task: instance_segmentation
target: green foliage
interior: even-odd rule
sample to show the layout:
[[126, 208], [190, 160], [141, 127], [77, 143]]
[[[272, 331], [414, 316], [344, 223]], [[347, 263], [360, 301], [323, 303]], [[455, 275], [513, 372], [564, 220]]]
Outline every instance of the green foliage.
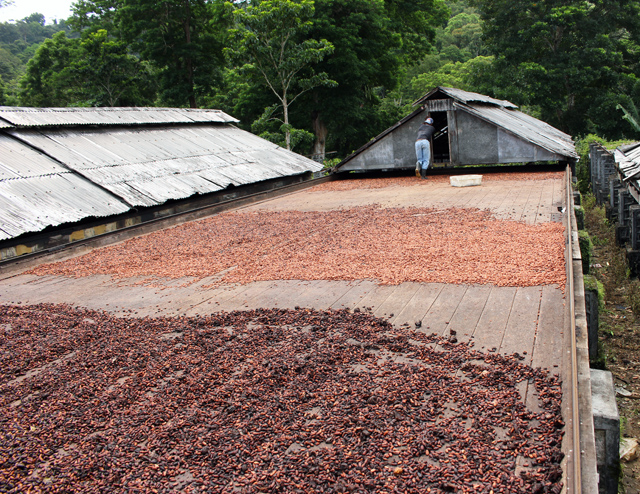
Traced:
[[293, 150], [300, 145], [302, 147], [307, 147], [314, 141], [314, 134], [302, 129], [297, 129], [290, 125], [285, 124], [278, 118], [274, 118], [274, 114], [278, 109], [278, 105], [273, 105], [266, 108], [263, 114], [256, 120], [252, 123], [251, 130], [256, 134], [282, 147], [287, 147], [287, 134], [288, 134], [290, 150]]
[[629, 122], [636, 131], [640, 132], [640, 116], [634, 102], [630, 100], [629, 105], [629, 110], [620, 104], [615, 107], [623, 112], [623, 116], [622, 118]]
[[[317, 86], [336, 86], [336, 82], [330, 79], [326, 73], [313, 71], [313, 66], [333, 52], [333, 45], [325, 39], [316, 39], [306, 36], [312, 26], [312, 19], [314, 12], [313, 0], [264, 0], [253, 5], [239, 7], [234, 10], [235, 28], [230, 31], [236, 42], [235, 50], [229, 50], [232, 58], [246, 62], [241, 70], [259, 75], [279, 101], [283, 111], [282, 128], [287, 149], [292, 148], [291, 135], [292, 128], [289, 119], [289, 106], [303, 94]], [[273, 118], [274, 111], [268, 108], [269, 118]]]
[[222, 1], [190, 0], [167, 0], [160, 2], [153, 0], [119, 0], [113, 18], [123, 39], [140, 58], [149, 62], [154, 67], [160, 90], [161, 104], [180, 107], [187, 106], [198, 107], [201, 100], [212, 92], [214, 86], [221, 78], [223, 40], [224, 36], [221, 31], [225, 21]]
[[448, 9], [445, 2], [441, 0], [385, 0], [384, 4], [389, 23], [389, 30], [400, 36], [400, 52], [402, 61], [409, 64], [419, 62], [422, 58], [431, 48], [435, 40], [437, 26], [445, 22], [449, 15]]
[[43, 14], [35, 13], [25, 18], [14, 22], [0, 23], [0, 76], [4, 80], [3, 91], [6, 96], [3, 104], [18, 104], [16, 99], [19, 88], [18, 83], [19, 79], [25, 73], [27, 62], [33, 57], [38, 46], [58, 32], [70, 33], [69, 28], [64, 21], [58, 21], [53, 24], [46, 24]]
[[488, 77], [492, 70], [493, 57], [478, 56], [465, 62], [448, 62], [441, 66], [436, 70], [430, 72], [426, 72], [414, 78], [411, 83], [416, 93], [423, 94], [437, 86], [441, 86], [452, 87], [467, 90], [475, 90], [484, 78]]
[[600, 310], [604, 309], [605, 291], [603, 283], [596, 279], [596, 277], [592, 275], [584, 275], [584, 284], [585, 290], [590, 290], [596, 292], [598, 297], [598, 303]]
[[580, 206], [574, 206], [574, 211], [576, 218], [577, 227], [581, 230], [584, 229], [584, 214], [585, 214], [584, 210], [585, 209]]
[[94, 33], [89, 32], [81, 42], [81, 57], [73, 63], [71, 69], [81, 83], [80, 91], [84, 96], [84, 102], [90, 106], [153, 106], [157, 88], [153, 75], [148, 65], [128, 53], [127, 45], [123, 42], [109, 38], [107, 31], [99, 30]]
[[486, 46], [495, 57], [496, 96], [510, 99], [516, 103], [540, 106], [545, 121], [573, 135], [594, 132], [622, 136], [624, 126], [614, 117], [616, 104], [626, 104], [640, 89], [637, 73], [640, 51], [637, 44], [640, 27], [640, 2], [631, 0], [596, 0], [590, 3], [579, 0], [473, 0], [483, 20], [484, 39]]
[[94, 33], [89, 32], [83, 39], [68, 39], [64, 32], [57, 33], [52, 39], [44, 42], [38, 49], [34, 57], [28, 62], [26, 74], [21, 80], [20, 104], [27, 106], [140, 106], [153, 104], [155, 96], [155, 85], [149, 69], [135, 57], [127, 53], [126, 44], [109, 38], [106, 31], [100, 30]]
[[590, 270], [590, 264], [591, 258], [593, 254], [593, 244], [591, 240], [588, 232], [584, 230], [580, 230], [578, 233], [579, 244], [581, 253], [583, 274], [588, 274]]
[[74, 106], [78, 105], [77, 85], [74, 72], [70, 69], [74, 62], [80, 58], [80, 40], [67, 38], [64, 32], [59, 32], [50, 39], [41, 44], [33, 58], [28, 62], [26, 73], [20, 82], [21, 89], [20, 98], [21, 104], [25, 106], [45, 107], [50, 106]]
[[419, 59], [431, 47], [435, 34], [435, 27], [445, 19], [445, 8], [440, 1], [328, 0], [315, 0], [316, 11], [310, 36], [317, 39], [326, 39], [334, 45], [335, 51], [318, 64], [318, 68], [339, 84], [332, 88], [318, 87], [305, 97], [306, 112], [295, 117], [313, 128], [316, 135], [313, 155], [324, 156], [326, 145], [344, 156], [396, 121], [398, 110], [407, 103], [402, 95], [400, 104], [395, 94], [391, 96], [391, 102], [381, 107], [381, 101], [394, 90], [405, 65]]
[[325, 159], [323, 162], [323, 168], [326, 170], [331, 169], [338, 165], [342, 160], [341, 158], [333, 158], [331, 159]]

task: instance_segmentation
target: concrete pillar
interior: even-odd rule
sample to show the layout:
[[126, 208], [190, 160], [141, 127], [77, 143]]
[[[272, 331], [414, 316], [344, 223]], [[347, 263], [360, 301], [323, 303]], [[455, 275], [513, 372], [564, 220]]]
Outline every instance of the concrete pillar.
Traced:
[[609, 205], [613, 210], [617, 210], [619, 197], [617, 192], [621, 189], [620, 181], [616, 179], [610, 179], [608, 181], [609, 201]]
[[599, 319], [599, 302], [597, 289], [593, 290], [587, 289], [585, 286], [585, 303], [587, 323], [589, 359], [592, 361], [598, 358], [598, 341]]
[[611, 372], [594, 369], [591, 369], [592, 407], [593, 411], [596, 446], [597, 465], [599, 478], [599, 494], [618, 494], [619, 459], [620, 425], [620, 419], [615, 398], [615, 389]]
[[618, 191], [618, 220], [621, 225], [626, 226], [630, 226], [630, 216], [629, 211], [630, 207], [635, 204], [635, 200], [626, 188], [626, 186]]
[[630, 241], [632, 250], [640, 250], [640, 205], [634, 205], [629, 208], [630, 224]]

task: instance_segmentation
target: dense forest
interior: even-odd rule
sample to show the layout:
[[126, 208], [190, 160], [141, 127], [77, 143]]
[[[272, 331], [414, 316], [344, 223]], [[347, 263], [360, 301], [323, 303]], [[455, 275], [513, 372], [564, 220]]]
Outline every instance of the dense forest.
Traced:
[[527, 112], [577, 137], [593, 133], [612, 139], [634, 136], [635, 130], [623, 116], [623, 111], [638, 115], [634, 102], [640, 100], [640, 0], [353, 0], [77, 0], [70, 19], [50, 25], [38, 12], [16, 23], [0, 23], [0, 103], [19, 106], [165, 106], [219, 108], [240, 119], [245, 128], [306, 155], [327, 158], [343, 157], [413, 110], [412, 102], [437, 85], [456, 87], [512, 101]]

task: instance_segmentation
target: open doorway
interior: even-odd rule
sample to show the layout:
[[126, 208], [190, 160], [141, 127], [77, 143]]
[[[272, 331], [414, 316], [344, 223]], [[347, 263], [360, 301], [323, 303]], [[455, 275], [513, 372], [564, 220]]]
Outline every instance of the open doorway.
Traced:
[[434, 122], [435, 133], [432, 139], [433, 149], [433, 163], [450, 163], [451, 160], [450, 153], [447, 112], [443, 111], [441, 112], [430, 112], [430, 115]]

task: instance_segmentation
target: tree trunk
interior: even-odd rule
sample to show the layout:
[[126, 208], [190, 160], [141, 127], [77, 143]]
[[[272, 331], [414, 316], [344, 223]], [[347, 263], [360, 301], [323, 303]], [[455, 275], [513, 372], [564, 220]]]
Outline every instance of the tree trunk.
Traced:
[[317, 161], [322, 163], [325, 158], [326, 144], [326, 139], [328, 134], [328, 130], [323, 120], [322, 120], [320, 112], [313, 112], [313, 126], [316, 137], [314, 145], [313, 154], [313, 159]]
[[[190, 90], [189, 99], [190, 108], [197, 108], [196, 98], [194, 92], [194, 78], [193, 61], [191, 56], [187, 55], [185, 62], [186, 62], [187, 76]], [[186, 13], [186, 17], [183, 23], [183, 27], [185, 35], [185, 38], [187, 45], [191, 45], [191, 26], [190, 22], [191, 18], [191, 12], [189, 0], [185, 0]]]
[[285, 136], [286, 146], [287, 150], [291, 150], [291, 145], [290, 140], [291, 140], [289, 124], [288, 105], [287, 97], [288, 96], [284, 95], [282, 100], [284, 116], [285, 132]]

